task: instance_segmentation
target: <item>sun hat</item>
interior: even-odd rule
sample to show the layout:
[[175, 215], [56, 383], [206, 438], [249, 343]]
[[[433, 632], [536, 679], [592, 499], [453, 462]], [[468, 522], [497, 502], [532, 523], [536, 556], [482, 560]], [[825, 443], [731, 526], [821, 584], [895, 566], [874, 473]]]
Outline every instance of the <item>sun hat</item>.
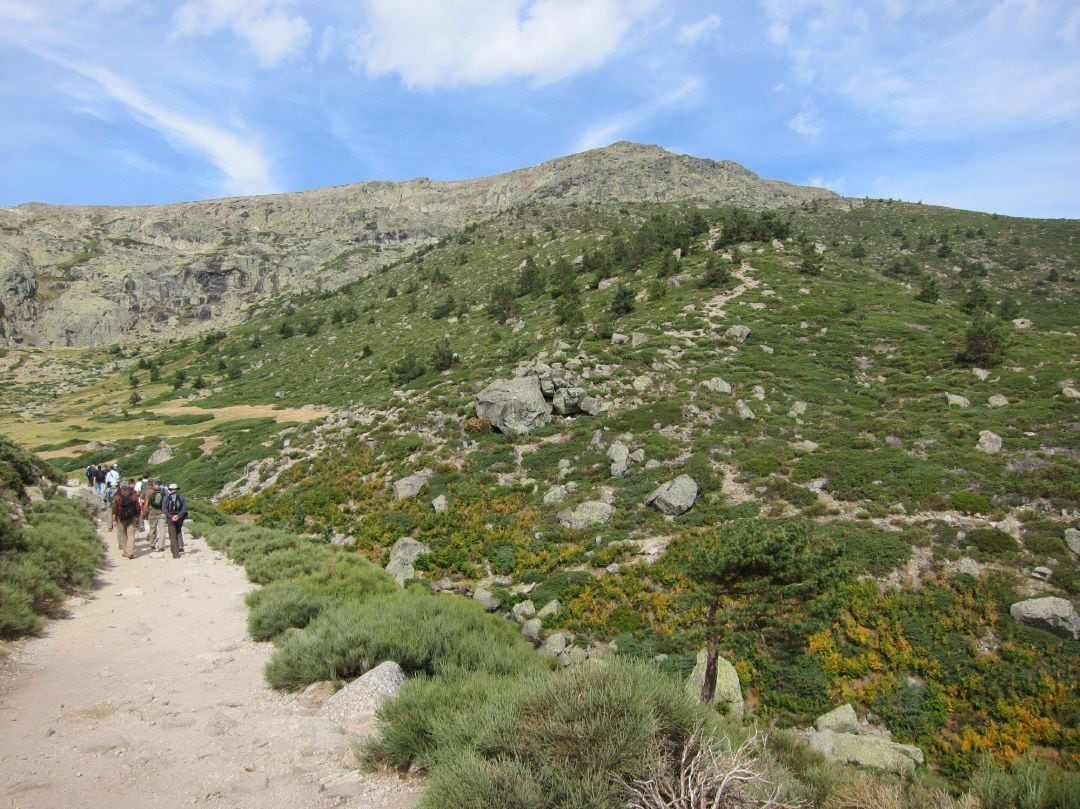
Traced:
[[167, 487], [169, 491], [177, 491], [179, 488], [178, 484], [174, 483], [170, 483]]

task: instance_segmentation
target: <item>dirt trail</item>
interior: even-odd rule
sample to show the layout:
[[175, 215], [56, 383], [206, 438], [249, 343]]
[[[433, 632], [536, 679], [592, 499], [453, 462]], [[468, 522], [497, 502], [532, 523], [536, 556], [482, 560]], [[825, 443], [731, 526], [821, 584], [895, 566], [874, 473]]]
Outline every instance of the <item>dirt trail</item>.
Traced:
[[276, 807], [348, 807], [404, 809], [417, 803], [422, 785], [387, 774], [358, 774], [347, 735], [296, 696], [271, 691], [261, 673], [273, 646], [248, 640], [243, 595], [252, 588], [241, 570], [197, 538], [188, 541], [189, 552], [179, 559], [152, 556], [141, 539], [135, 560], [122, 559], [110, 534], [106, 539], [109, 557], [97, 588], [84, 599], [72, 600], [69, 619], [51, 622], [43, 638], [18, 642], [0, 666], [0, 806], [24, 809], [114, 809], [118, 807], [165, 809], [194, 806], [272, 809]]

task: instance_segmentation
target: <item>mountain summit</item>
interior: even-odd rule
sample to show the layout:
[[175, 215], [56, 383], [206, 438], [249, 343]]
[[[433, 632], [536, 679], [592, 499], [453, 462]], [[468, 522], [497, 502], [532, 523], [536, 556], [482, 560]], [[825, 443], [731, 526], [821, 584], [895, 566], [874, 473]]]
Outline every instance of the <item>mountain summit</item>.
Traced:
[[621, 142], [495, 176], [459, 181], [433, 181], [423, 177], [403, 182], [374, 181], [294, 193], [139, 207], [24, 205], [0, 210], [0, 345], [77, 346], [105, 344], [166, 331], [173, 334], [206, 321], [224, 324], [237, 322], [246, 308], [279, 291], [332, 290], [474, 222], [521, 205], [620, 202], [690, 202], [727, 203], [755, 209], [792, 205], [834, 193], [762, 178], [736, 163], [674, 154], [656, 146]]

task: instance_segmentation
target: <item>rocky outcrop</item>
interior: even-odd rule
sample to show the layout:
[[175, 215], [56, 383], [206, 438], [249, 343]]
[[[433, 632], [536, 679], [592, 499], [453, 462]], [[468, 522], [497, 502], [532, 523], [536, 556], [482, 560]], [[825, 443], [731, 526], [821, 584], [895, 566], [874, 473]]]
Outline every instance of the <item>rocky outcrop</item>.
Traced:
[[417, 248], [518, 205], [530, 203], [565, 204], [596, 201], [664, 201], [703, 200], [760, 209], [836, 196], [831, 192], [762, 179], [738, 164], [673, 154], [655, 146], [620, 143], [497, 176], [441, 183], [422, 178], [400, 183], [372, 182], [294, 193], [156, 206], [133, 207], [24, 205], [0, 209], [0, 344], [55, 346], [99, 345], [156, 334], [178, 336], [209, 327], [219, 328], [241, 322], [247, 310], [278, 293], [330, 290], [368, 275]]
[[431, 473], [425, 471], [414, 474], [393, 482], [392, 487], [393, 495], [395, 500], [399, 500], [408, 499], [417, 496], [427, 484]]
[[924, 762], [923, 752], [916, 746], [896, 743], [892, 741], [890, 732], [885, 728], [859, 721], [853, 708], [849, 703], [817, 718], [814, 729], [807, 732], [807, 740], [811, 748], [821, 753], [830, 760], [904, 775], [912, 772], [916, 766]]
[[644, 499], [644, 504], [655, 508], [665, 514], [676, 516], [683, 514], [693, 506], [698, 494], [698, 485], [692, 477], [684, 474], [660, 486]]
[[402, 537], [395, 542], [391, 549], [390, 557], [385, 570], [401, 585], [415, 577], [414, 564], [417, 558], [428, 551], [427, 546], [416, 540], [406, 537]]
[[1065, 638], [1080, 639], [1080, 618], [1073, 604], [1065, 599], [1057, 597], [1044, 597], [1021, 601], [1010, 605], [1010, 613], [1015, 620], [1026, 625], [1042, 629]]
[[523, 435], [538, 427], [548, 424], [551, 419], [551, 406], [543, 396], [538, 377], [520, 377], [507, 380], [497, 380], [486, 387], [476, 397], [476, 414], [478, 418], [487, 419], [498, 431], [511, 435]]
[[323, 713], [350, 734], [365, 735], [375, 733], [376, 715], [380, 707], [388, 701], [396, 697], [405, 681], [404, 672], [396, 662], [386, 660], [345, 686], [328, 699], [323, 706]]
[[605, 524], [610, 520], [614, 510], [612, 506], [601, 501], [586, 501], [573, 510], [568, 509], [559, 513], [558, 518], [561, 524], [565, 527], [572, 530], [579, 530]]
[[[718, 656], [712, 703], [723, 710], [729, 715], [741, 720], [744, 713], [744, 705], [739, 677], [733, 665], [722, 656]], [[700, 650], [697, 656], [695, 665], [686, 683], [686, 693], [695, 699], [699, 699], [704, 685], [707, 665], [707, 650]]]

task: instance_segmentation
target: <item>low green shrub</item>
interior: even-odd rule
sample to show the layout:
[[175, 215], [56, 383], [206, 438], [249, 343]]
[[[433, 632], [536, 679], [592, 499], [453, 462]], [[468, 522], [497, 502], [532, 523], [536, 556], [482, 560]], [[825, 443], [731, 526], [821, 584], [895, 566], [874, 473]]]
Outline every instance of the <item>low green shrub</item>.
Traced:
[[190, 425], [203, 423], [214, 419], [216, 417], [211, 413], [186, 413], [184, 414], [168, 415], [161, 418], [160, 422], [165, 425], [170, 426]]
[[1017, 759], [1007, 767], [1000, 767], [989, 757], [982, 758], [971, 780], [970, 791], [984, 806], [998, 809], [1080, 809], [1080, 774], [1073, 772], [1064, 772], [1052, 766], [1049, 762], [1027, 755]]
[[978, 493], [966, 490], [953, 492], [950, 496], [950, 503], [953, 508], [961, 513], [969, 515], [980, 514], [985, 514], [992, 510], [992, 505], [986, 497]]
[[1011, 556], [1019, 550], [1018, 542], [1010, 535], [995, 528], [979, 528], [969, 531], [964, 542], [974, 547], [988, 558], [999, 558]]

